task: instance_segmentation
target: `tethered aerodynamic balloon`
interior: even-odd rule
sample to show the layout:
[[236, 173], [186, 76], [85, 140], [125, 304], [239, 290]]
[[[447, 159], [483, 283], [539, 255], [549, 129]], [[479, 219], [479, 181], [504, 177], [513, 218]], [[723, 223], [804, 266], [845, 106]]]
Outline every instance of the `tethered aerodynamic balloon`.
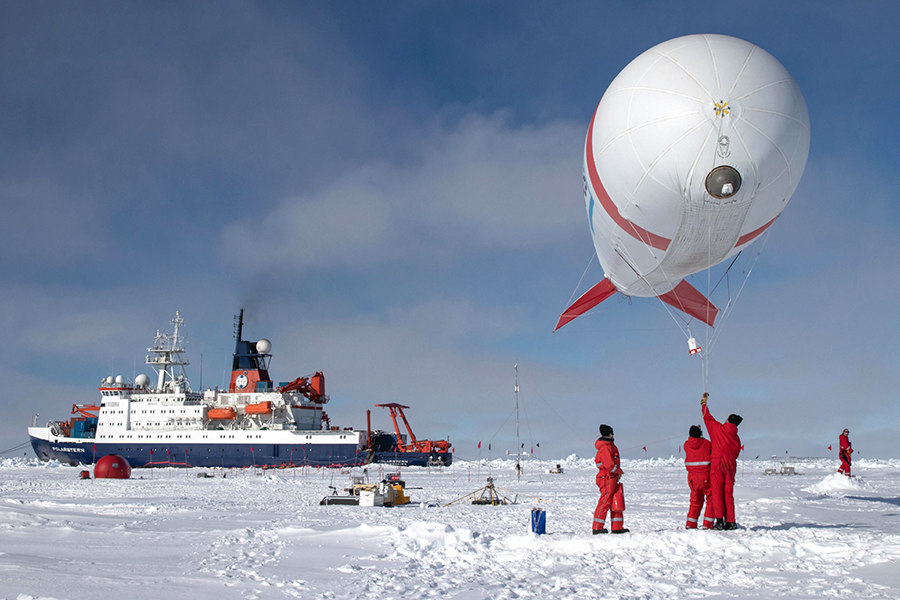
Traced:
[[595, 250], [606, 277], [570, 305], [560, 316], [556, 330], [619, 291], [626, 296], [655, 297], [712, 327], [720, 310], [684, 278], [730, 259], [764, 233], [779, 216], [799, 184], [809, 153], [810, 129], [807, 106], [797, 84], [779, 60], [752, 43], [724, 35], [689, 35], [664, 42], [639, 55], [619, 73], [601, 98], [587, 132], [583, 164], [584, 196]]

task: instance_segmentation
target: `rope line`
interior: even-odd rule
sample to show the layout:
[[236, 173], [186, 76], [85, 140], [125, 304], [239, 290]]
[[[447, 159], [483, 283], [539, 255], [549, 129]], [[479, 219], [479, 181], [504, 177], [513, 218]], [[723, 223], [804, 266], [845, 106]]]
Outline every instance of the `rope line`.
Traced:
[[[723, 321], [722, 326], [726, 322], [731, 313], [747, 282], [752, 271], [762, 252], [770, 234], [771, 226], [759, 241], [760, 245], [759, 249], [755, 254], [751, 263], [748, 268], [741, 284], [741, 285], [733, 299], [729, 301], [730, 308], [727, 314], [723, 314]], [[712, 345], [715, 345], [721, 332], [719, 330], [713, 337]]]
[[554, 413], [560, 420], [564, 424], [586, 445], [590, 444], [581, 435], [580, 433], [565, 421], [552, 405], [546, 400], [529, 380], [522, 378], [532, 389], [536, 394]]
[[515, 413], [515, 407], [514, 407], [503, 423], [500, 426], [493, 436], [488, 440], [489, 444], [493, 441], [509, 420], [511, 416]]
[[592, 265], [596, 254], [597, 253], [593, 252], [589, 261], [580, 279], [572, 293], [568, 302], [566, 306], [571, 306], [573, 300], [584, 279]]
[[1, 451], [0, 450], [0, 455], [15, 452], [23, 449], [31, 445], [31, 441], [26, 441], [14, 447]]

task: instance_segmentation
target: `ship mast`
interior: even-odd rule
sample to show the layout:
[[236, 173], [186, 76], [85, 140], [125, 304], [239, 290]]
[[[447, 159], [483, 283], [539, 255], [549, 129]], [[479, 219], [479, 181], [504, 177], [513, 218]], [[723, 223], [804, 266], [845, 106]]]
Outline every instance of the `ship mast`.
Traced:
[[184, 367], [190, 363], [184, 356], [183, 336], [179, 332], [180, 327], [184, 325], [184, 320], [180, 317], [180, 313], [176, 311], [175, 318], [170, 321], [174, 326], [174, 333], [170, 335], [157, 330], [153, 347], [147, 350], [155, 356], [147, 355], [145, 363], [151, 366], [158, 374], [157, 391], [186, 392], [191, 391]]

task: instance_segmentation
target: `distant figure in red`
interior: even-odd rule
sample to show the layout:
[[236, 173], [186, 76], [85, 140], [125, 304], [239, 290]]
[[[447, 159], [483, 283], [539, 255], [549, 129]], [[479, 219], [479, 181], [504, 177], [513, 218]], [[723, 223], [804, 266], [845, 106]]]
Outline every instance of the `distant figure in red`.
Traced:
[[702, 437], [702, 429], [696, 425], [691, 425], [688, 439], [684, 444], [685, 456], [685, 464], [688, 474], [688, 481], [690, 489], [690, 505], [686, 525], [686, 529], [697, 529], [701, 511], [705, 501], [706, 507], [702, 525], [703, 529], [712, 529], [714, 525], [714, 520], [711, 496], [710, 474], [711, 454], [711, 445], [710, 441]]
[[851, 444], [848, 437], [849, 433], [849, 429], [844, 429], [842, 433], [839, 437], [839, 456], [841, 460], [841, 465], [837, 471], [847, 476], [851, 476], [851, 455], [853, 451]]
[[733, 489], [737, 465], [737, 458], [741, 450], [741, 443], [738, 434], [738, 426], [742, 421], [742, 417], [732, 413], [724, 423], [719, 423], [709, 412], [707, 407], [708, 393], [704, 393], [701, 401], [703, 418], [711, 440], [711, 468], [710, 472], [712, 515], [715, 519], [714, 529], [737, 530], [735, 514]]
[[[596, 452], [595, 463], [599, 470], [596, 478], [596, 482], [600, 490], [600, 498], [596, 507], [592, 527], [592, 534], [604, 534], [609, 532], [604, 526], [608, 511], [610, 514], [610, 529], [613, 534], [622, 534], [630, 531], [624, 528], [623, 511], [613, 507], [617, 504], [624, 507], [619, 479], [623, 472], [620, 466], [619, 452], [614, 442], [614, 432], [612, 427], [602, 423], [599, 428], [601, 436], [595, 443]], [[613, 498], [618, 495], [618, 501], [614, 503]]]

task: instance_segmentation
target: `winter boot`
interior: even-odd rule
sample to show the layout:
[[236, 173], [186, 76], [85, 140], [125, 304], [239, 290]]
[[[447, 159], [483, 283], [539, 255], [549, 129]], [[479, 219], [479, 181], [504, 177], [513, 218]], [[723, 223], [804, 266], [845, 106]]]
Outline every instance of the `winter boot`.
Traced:
[[626, 528], [621, 528], [623, 529], [616, 529], [612, 530], [612, 533], [615, 534], [621, 534], [628, 533], [630, 530]]
[[724, 530], [735, 530], [739, 527], [737, 523], [733, 522], [728, 522], [724, 524]]
[[601, 534], [605, 534], [609, 532], [608, 531], [604, 526], [604, 528], [598, 529], [593, 529], [592, 532], [593, 535]]
[[725, 524], [723, 519], [716, 519], [715, 523], [713, 527], [714, 530], [724, 530], [725, 528]]

